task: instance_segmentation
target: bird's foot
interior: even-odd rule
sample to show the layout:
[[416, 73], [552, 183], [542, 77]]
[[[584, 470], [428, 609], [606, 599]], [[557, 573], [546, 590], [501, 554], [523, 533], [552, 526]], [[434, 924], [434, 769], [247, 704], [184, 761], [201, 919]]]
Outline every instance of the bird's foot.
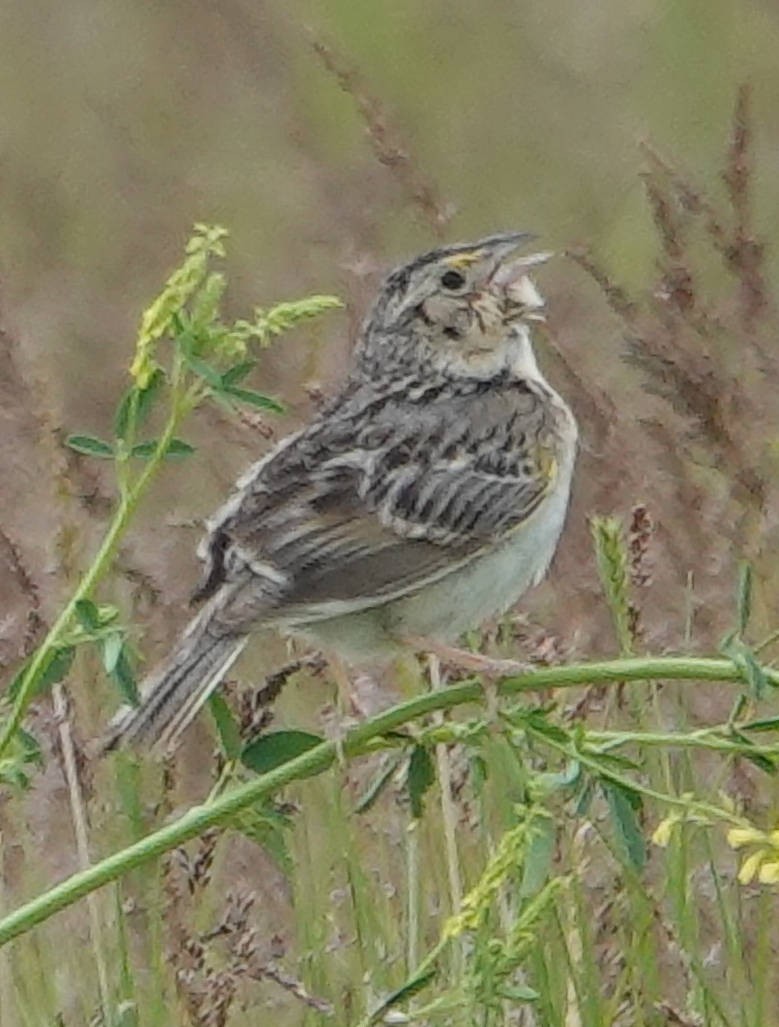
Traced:
[[487, 711], [487, 718], [490, 723], [496, 723], [498, 719], [499, 697], [497, 683], [499, 679], [518, 674], [526, 673], [533, 668], [519, 661], [489, 657], [480, 653], [476, 653], [430, 639], [413, 638], [408, 640], [415, 648], [422, 649], [433, 656], [446, 667], [480, 675]]
[[500, 678], [532, 671], [532, 666], [515, 660], [495, 658], [429, 639], [415, 637], [407, 640], [414, 647], [437, 656], [442, 664], [450, 668], [480, 674], [486, 679], [493, 681]]

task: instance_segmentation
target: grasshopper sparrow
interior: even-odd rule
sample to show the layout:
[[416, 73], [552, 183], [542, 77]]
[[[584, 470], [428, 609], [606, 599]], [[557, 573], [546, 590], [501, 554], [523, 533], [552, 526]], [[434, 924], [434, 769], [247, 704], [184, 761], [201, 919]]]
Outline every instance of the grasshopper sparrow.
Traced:
[[204, 603], [166, 660], [145, 680], [140, 707], [122, 708], [109, 729], [107, 748], [126, 743], [171, 744], [226, 674], [253, 631], [266, 626], [301, 635], [357, 664], [390, 659], [407, 638], [449, 639], [509, 607], [546, 573], [564, 523], [576, 450], [577, 429], [570, 409], [542, 376], [533, 353], [529, 328], [542, 317], [543, 302], [526, 272], [548, 255], [515, 256], [531, 235], [508, 233], [429, 252], [389, 273], [362, 328], [349, 378], [308, 425], [285, 439], [244, 474], [231, 497], [211, 520], [200, 551], [206, 568], [195, 598]]

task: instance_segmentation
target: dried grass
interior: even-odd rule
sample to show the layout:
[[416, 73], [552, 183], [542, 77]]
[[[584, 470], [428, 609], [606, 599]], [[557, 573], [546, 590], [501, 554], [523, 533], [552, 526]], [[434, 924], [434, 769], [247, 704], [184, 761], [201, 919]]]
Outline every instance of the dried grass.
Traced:
[[410, 148], [392, 119], [384, 103], [371, 94], [361, 74], [329, 45], [314, 37], [311, 46], [329, 73], [334, 76], [342, 90], [351, 97], [365, 126], [366, 133], [377, 161], [389, 171], [406, 203], [438, 238], [442, 237], [455, 212], [454, 206], [443, 199], [438, 188], [430, 177], [426, 175], [412, 155]]

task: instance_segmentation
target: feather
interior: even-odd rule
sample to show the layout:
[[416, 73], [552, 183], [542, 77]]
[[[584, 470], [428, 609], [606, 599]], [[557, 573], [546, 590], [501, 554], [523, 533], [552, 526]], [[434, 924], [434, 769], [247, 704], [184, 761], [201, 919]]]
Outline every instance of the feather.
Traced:
[[213, 635], [213, 612], [208, 608], [192, 621], [172, 653], [142, 684], [140, 705], [136, 707], [126, 706], [120, 709], [111, 722], [103, 740], [102, 751], [108, 751], [128, 745], [144, 744], [164, 750], [175, 744], [179, 736], [224, 677], [246, 644], [248, 636], [232, 634]]

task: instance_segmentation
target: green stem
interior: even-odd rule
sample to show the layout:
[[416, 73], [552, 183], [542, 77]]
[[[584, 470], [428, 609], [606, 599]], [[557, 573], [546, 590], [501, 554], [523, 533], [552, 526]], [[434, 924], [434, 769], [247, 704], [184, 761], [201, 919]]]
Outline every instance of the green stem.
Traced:
[[626, 789], [640, 794], [646, 798], [693, 814], [697, 814], [711, 820], [718, 820], [733, 824], [742, 824], [743, 820], [730, 811], [723, 809], [712, 804], [692, 799], [687, 796], [676, 796], [669, 793], [664, 793], [621, 774], [598, 759], [598, 753], [585, 751], [575, 744], [568, 741], [559, 741], [546, 733], [528, 726], [527, 731], [541, 743], [557, 751], [570, 760], [578, 762], [602, 779], [608, 780]]
[[714, 728], [699, 730], [688, 734], [677, 732], [631, 732], [587, 731], [587, 741], [594, 745], [601, 744], [604, 752], [630, 744], [645, 746], [669, 748], [679, 747], [687, 749], [697, 748], [741, 755], [753, 754], [776, 758], [779, 752], [776, 745], [749, 745], [726, 737], [728, 725], [720, 725]]
[[172, 408], [169, 418], [155, 450], [148, 460], [133, 486], [121, 495], [116, 511], [97, 553], [70, 599], [64, 607], [36, 652], [21, 682], [13, 707], [0, 735], [0, 758], [4, 754], [20, 726], [34, 693], [35, 684], [42, 667], [73, 619], [77, 603], [91, 594], [97, 584], [109, 569], [114, 555], [130, 520], [164, 457], [169, 444], [188, 406], [174, 390]]
[[[238, 812], [268, 796], [294, 780], [325, 771], [335, 760], [339, 745], [343, 754], [354, 757], [375, 749], [376, 741], [414, 720], [433, 712], [483, 700], [484, 694], [481, 683], [470, 681], [435, 692], [429, 692], [398, 705], [353, 728], [341, 742], [325, 741], [267, 774], [238, 787], [213, 801], [190, 810], [177, 820], [85, 870], [78, 872], [0, 920], [0, 947], [91, 892], [217, 825], [223, 824]], [[497, 687], [500, 695], [507, 696], [530, 690], [571, 687], [596, 682], [670, 679], [696, 681], [742, 681], [739, 669], [729, 660], [682, 657], [644, 657], [545, 668], [503, 680]], [[767, 681], [779, 687], [779, 670], [763, 668]], [[682, 804], [672, 797], [650, 793], [661, 801]], [[574, 759], [582, 755], [570, 752]]]
[[779, 639], [779, 629], [777, 629], [769, 634], [769, 635], [756, 645], [755, 645], [753, 650], [756, 655]]

